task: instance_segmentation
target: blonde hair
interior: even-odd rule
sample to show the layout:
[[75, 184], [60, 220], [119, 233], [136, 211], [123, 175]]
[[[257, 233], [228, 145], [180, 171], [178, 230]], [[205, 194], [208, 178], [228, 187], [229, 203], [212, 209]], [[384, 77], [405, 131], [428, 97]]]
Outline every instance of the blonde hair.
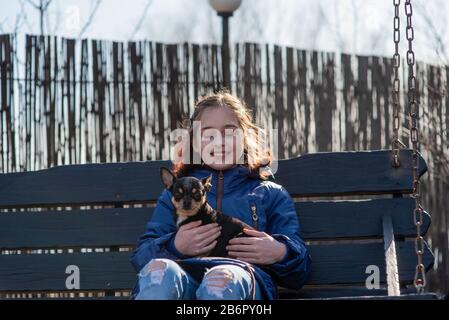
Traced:
[[[270, 174], [265, 171], [259, 170], [260, 167], [270, 165], [273, 159], [271, 152], [266, 146], [265, 135], [265, 131], [252, 121], [252, 113], [244, 101], [226, 91], [222, 90], [216, 93], [200, 97], [195, 104], [194, 111], [190, 118], [181, 125], [189, 131], [190, 143], [190, 156], [193, 156], [192, 142], [193, 132], [193, 121], [200, 119], [202, 113], [206, 108], [213, 107], [227, 107], [233, 111], [243, 132], [244, 165], [248, 167], [253, 172], [259, 171], [258, 176], [262, 179], [266, 180]], [[192, 164], [192, 158], [188, 164], [181, 161], [173, 165], [172, 169], [176, 175], [184, 175], [191, 169], [199, 165]], [[179, 151], [178, 155], [181, 159], [183, 155], [183, 146]]]

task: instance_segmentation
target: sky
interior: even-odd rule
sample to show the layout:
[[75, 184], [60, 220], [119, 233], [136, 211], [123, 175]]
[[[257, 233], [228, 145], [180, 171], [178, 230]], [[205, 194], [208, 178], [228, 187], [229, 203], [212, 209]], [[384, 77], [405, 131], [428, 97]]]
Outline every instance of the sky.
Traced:
[[[366, 55], [392, 56], [394, 49], [392, 35], [394, 7], [391, 0], [243, 0], [241, 6], [235, 13], [231, 21], [230, 37], [232, 42], [247, 42], [276, 44], [290, 46], [301, 49], [308, 49]], [[198, 43], [219, 43], [221, 38], [221, 21], [206, 0], [53, 0], [49, 5], [44, 27], [45, 33], [73, 38], [77, 37], [124, 41], [141, 39], [171, 43], [191, 42]], [[445, 44], [449, 44], [449, 35], [447, 31], [449, 8], [446, 0], [414, 0], [413, 6], [415, 33], [414, 46], [417, 60], [425, 61], [434, 64], [448, 63], [449, 59], [449, 48], [445, 48]], [[40, 0], [0, 0], [0, 33], [13, 32], [17, 23], [17, 34], [40, 33], [39, 15], [32, 3], [38, 4]], [[406, 54], [404, 0], [401, 3], [401, 52]], [[81, 32], [95, 6], [97, 7], [91, 23]], [[19, 19], [21, 11], [26, 14]]]

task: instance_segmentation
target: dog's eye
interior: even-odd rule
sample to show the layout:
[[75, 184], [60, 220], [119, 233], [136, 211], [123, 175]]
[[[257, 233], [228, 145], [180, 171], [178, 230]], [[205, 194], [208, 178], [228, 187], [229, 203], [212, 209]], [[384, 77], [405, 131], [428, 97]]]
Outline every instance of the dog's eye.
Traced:
[[198, 191], [192, 194], [192, 195], [194, 199], [198, 201], [199, 199], [200, 201], [201, 195]]
[[173, 196], [178, 200], [183, 197], [182, 189], [175, 189], [173, 193]]

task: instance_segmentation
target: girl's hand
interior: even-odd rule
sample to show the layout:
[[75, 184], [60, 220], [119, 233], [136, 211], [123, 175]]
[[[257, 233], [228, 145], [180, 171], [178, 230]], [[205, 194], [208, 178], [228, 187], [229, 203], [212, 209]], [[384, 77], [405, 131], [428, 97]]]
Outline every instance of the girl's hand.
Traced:
[[178, 251], [185, 255], [194, 256], [207, 256], [215, 246], [218, 238], [221, 232], [221, 227], [216, 223], [212, 223], [200, 226], [202, 222], [199, 220], [182, 225], [177, 232], [175, 237], [174, 244]]
[[230, 240], [226, 248], [230, 257], [245, 261], [254, 264], [269, 265], [281, 261], [287, 252], [287, 248], [285, 244], [275, 239], [267, 233], [244, 228], [243, 231], [251, 237], [237, 237]]

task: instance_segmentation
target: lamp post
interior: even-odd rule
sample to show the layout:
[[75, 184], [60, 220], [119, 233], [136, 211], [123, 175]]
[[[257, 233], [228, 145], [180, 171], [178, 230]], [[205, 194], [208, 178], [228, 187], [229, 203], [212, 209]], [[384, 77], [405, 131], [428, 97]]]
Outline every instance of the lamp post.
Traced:
[[223, 83], [224, 87], [230, 88], [230, 59], [229, 36], [229, 19], [233, 14], [234, 11], [238, 9], [242, 1], [243, 0], [209, 0], [210, 5], [214, 8], [218, 15], [222, 17], [222, 63]]

